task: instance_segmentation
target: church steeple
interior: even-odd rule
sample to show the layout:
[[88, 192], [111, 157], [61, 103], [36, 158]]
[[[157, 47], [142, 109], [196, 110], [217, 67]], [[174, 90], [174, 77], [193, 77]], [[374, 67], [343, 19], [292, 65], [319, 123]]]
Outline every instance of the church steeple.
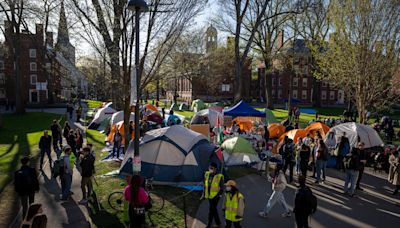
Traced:
[[70, 42], [68, 30], [68, 25], [66, 16], [65, 12], [64, 1], [62, 0], [61, 3], [60, 11], [60, 15], [58, 27], [58, 31], [57, 42], [55, 47], [58, 52], [59, 52], [68, 60], [74, 65], [75, 65], [75, 48]]
[[209, 53], [217, 48], [217, 39], [218, 33], [216, 28], [211, 25], [207, 28], [206, 33], [205, 39], [206, 43], [206, 53]]

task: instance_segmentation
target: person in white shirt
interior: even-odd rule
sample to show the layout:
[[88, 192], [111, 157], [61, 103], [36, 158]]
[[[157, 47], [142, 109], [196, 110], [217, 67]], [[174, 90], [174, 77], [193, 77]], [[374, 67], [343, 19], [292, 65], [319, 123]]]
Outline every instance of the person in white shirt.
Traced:
[[265, 218], [266, 218], [273, 207], [278, 201], [283, 207], [285, 211], [286, 212], [282, 214], [282, 217], [290, 217], [291, 213], [286, 202], [283, 192], [286, 187], [287, 183], [287, 181], [283, 172], [282, 171], [282, 166], [278, 165], [276, 169], [274, 177], [272, 179], [272, 186], [273, 192], [271, 196], [268, 201], [267, 205], [265, 206], [263, 211], [259, 212], [259, 216]]

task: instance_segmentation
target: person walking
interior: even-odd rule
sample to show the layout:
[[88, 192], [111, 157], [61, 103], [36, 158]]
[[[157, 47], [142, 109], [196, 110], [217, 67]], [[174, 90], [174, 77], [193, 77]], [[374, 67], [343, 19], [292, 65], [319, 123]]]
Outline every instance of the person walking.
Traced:
[[64, 125], [63, 132], [63, 136], [68, 143], [69, 133], [71, 129], [71, 128], [68, 122], [66, 121]]
[[357, 150], [352, 150], [351, 152], [346, 155], [343, 161], [346, 174], [344, 189], [344, 193], [349, 195], [349, 196], [353, 197], [356, 185], [357, 178], [359, 171], [359, 156], [357, 152]]
[[350, 152], [350, 144], [349, 140], [346, 136], [346, 132], [343, 132], [343, 134], [340, 139], [338, 147], [337, 165], [337, 169], [340, 170], [344, 170], [343, 158]]
[[67, 105], [67, 111], [69, 114], [69, 119], [72, 120], [73, 113], [74, 109], [72, 104], [70, 103], [72, 102], [68, 102]]
[[69, 132], [68, 138], [67, 142], [71, 149], [71, 150], [75, 157], [78, 157], [77, 154], [76, 148], [77, 150], [76, 144], [77, 146], [76, 141], [76, 134], [74, 130], [72, 128]]
[[295, 167], [296, 171], [296, 174], [299, 175], [301, 171], [300, 166], [300, 152], [303, 144], [301, 136], [300, 138], [299, 136], [298, 141], [295, 146], [295, 153], [296, 169]]
[[113, 138], [113, 150], [112, 155], [113, 159], [115, 156], [115, 152], [117, 155], [116, 159], [117, 157], [119, 160], [120, 151], [122, 143], [122, 136], [118, 129], [117, 128]]
[[289, 182], [290, 184], [293, 180], [293, 173], [295, 161], [294, 151], [294, 147], [293, 140], [288, 138], [285, 140], [285, 144], [283, 146], [283, 155], [284, 163], [283, 172], [285, 175], [288, 168], [289, 168]]
[[91, 196], [93, 189], [92, 182], [92, 178], [94, 171], [94, 167], [95, 159], [91, 153], [91, 149], [88, 147], [86, 147], [82, 149], [83, 153], [80, 159], [81, 175], [82, 177], [81, 182], [82, 196], [82, 200], [78, 203], [83, 204], [87, 204], [88, 200], [88, 197]]
[[59, 153], [60, 149], [59, 150], [58, 144], [61, 138], [62, 141], [62, 135], [60, 126], [57, 120], [53, 120], [53, 123], [50, 128], [51, 128], [51, 134], [53, 141], [53, 149], [56, 154], [57, 154], [57, 158], [59, 157]]
[[360, 187], [360, 185], [364, 171], [366, 163], [366, 153], [364, 148], [364, 144], [363, 142], [359, 142], [358, 145], [358, 149], [357, 147], [358, 152], [357, 152], [359, 156], [359, 174], [357, 180], [356, 189], [362, 191], [364, 190]]
[[322, 177], [322, 182], [323, 184], [326, 178], [326, 164], [328, 160], [328, 154], [329, 152], [327, 147], [322, 139], [319, 139], [317, 148], [316, 161], [316, 171], [317, 175], [315, 183], [318, 184], [321, 182], [321, 173], [323, 174]]
[[18, 195], [22, 206], [23, 215], [24, 219], [27, 213], [28, 206], [34, 202], [35, 192], [39, 192], [39, 183], [36, 171], [35, 169], [30, 167], [30, 157], [23, 157], [20, 161], [22, 165], [20, 169], [15, 172], [14, 179], [14, 188]]
[[130, 223], [129, 228], [145, 228], [145, 205], [150, 201], [148, 194], [142, 186], [144, 181], [142, 176], [136, 175], [132, 176], [132, 177], [129, 185], [125, 187], [124, 192], [124, 197], [129, 203], [129, 219]]
[[388, 181], [395, 186], [395, 190], [393, 191], [393, 195], [399, 194], [398, 193], [400, 189], [400, 154], [399, 156], [400, 145], [399, 148], [390, 155], [389, 160], [390, 167], [389, 170]]
[[47, 129], [46, 131], [45, 129], [43, 137], [42, 135], [39, 142], [40, 156], [40, 171], [44, 170], [43, 169], [43, 165], [44, 157], [47, 153], [47, 155], [49, 162], [50, 168], [52, 167], [51, 148], [52, 137], [49, 135]]
[[80, 123], [80, 120], [82, 111], [82, 107], [80, 105], [76, 110], [76, 122], [79, 123]]
[[61, 176], [60, 174], [61, 180], [61, 184], [62, 196], [61, 200], [68, 200], [71, 194], [71, 187], [73, 172], [74, 159], [73, 159], [71, 154], [72, 150], [70, 146], [66, 146], [64, 149], [64, 155], [62, 156], [62, 160], [63, 162]]
[[[299, 187], [297, 191], [296, 191], [294, 207], [293, 212], [295, 215], [295, 219], [297, 227], [298, 228], [309, 228], [308, 223], [308, 218], [311, 214], [315, 212], [316, 208], [316, 199], [312, 192], [310, 188], [306, 186], [306, 177], [304, 176], [299, 176]], [[315, 201], [315, 205], [314, 203], [313, 201]]]
[[212, 227], [213, 222], [215, 219], [215, 224], [220, 227], [221, 223], [217, 209], [218, 203], [222, 195], [224, 186], [224, 178], [223, 174], [219, 173], [217, 168], [218, 168], [216, 163], [211, 163], [209, 167], [209, 172], [208, 170], [205, 174], [204, 181], [204, 190], [201, 199], [207, 199], [209, 202], [209, 211], [207, 227], [208, 228]]
[[283, 192], [286, 187], [287, 183], [284, 173], [282, 171], [282, 167], [281, 165], [277, 165], [274, 176], [272, 179], [272, 186], [273, 192], [271, 196], [268, 201], [267, 205], [265, 206], [263, 211], [259, 212], [259, 216], [265, 218], [267, 218], [269, 213], [275, 204], [278, 202], [281, 204], [285, 211], [286, 212], [282, 214], [282, 217], [290, 217], [291, 213], [286, 202]]
[[300, 167], [301, 173], [304, 178], [306, 178], [308, 167], [310, 157], [311, 153], [311, 151], [310, 147], [305, 144], [302, 144], [301, 149], [299, 154], [300, 160]]
[[222, 210], [224, 211], [226, 224], [226, 228], [228, 228], [232, 227], [232, 225], [236, 228], [241, 228], [241, 224], [240, 224], [243, 219], [244, 212], [245, 206], [244, 198], [243, 194], [239, 191], [236, 185], [236, 181], [230, 180], [226, 183], [226, 191], [224, 201], [223, 199]]

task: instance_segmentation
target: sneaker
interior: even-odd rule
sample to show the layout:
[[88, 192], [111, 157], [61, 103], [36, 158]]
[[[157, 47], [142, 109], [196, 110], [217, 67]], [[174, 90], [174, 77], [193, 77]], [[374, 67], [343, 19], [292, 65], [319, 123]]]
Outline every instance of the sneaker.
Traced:
[[284, 213], [283, 212], [282, 217], [286, 218], [284, 217], [291, 217], [291, 212], [286, 212], [288, 213]]
[[79, 204], [83, 205], [88, 203], [88, 200], [86, 199], [81, 199], [83, 200], [79, 201]]
[[363, 191], [365, 190], [360, 187], [356, 187], [356, 190]]
[[263, 218], [267, 218], [268, 217], [267, 213], [263, 212], [259, 212], [259, 216]]

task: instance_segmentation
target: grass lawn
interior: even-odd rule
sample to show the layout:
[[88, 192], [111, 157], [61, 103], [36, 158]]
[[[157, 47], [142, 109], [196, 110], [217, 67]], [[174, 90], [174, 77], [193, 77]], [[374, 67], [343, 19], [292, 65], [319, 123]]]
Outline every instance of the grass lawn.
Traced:
[[[28, 155], [34, 158], [34, 162], [37, 158], [39, 153], [38, 148], [39, 137], [43, 135], [43, 130], [49, 129], [53, 119], [60, 119], [62, 116], [56, 114], [42, 113], [27, 113], [23, 115], [8, 114], [2, 115], [3, 126], [0, 130], [0, 213], [0, 228], [3, 224], [7, 226], [19, 208], [12, 186], [7, 186], [12, 180], [14, 172], [20, 167], [20, 160], [23, 156]], [[3, 217], [1, 213], [7, 213]]]
[[84, 100], [87, 102], [88, 106], [89, 109], [96, 108], [100, 108], [103, 104], [103, 102], [102, 101], [90, 100]]

